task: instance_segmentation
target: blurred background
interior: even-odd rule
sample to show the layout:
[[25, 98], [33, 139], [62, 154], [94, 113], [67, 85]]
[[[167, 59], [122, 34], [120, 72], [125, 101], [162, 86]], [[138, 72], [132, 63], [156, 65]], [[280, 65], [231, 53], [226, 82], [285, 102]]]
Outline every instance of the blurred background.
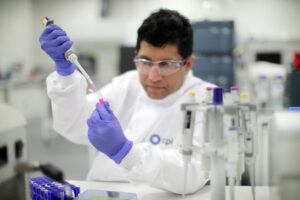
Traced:
[[[234, 85], [238, 86], [241, 92], [248, 92], [251, 99], [255, 100], [260, 110], [259, 126], [264, 144], [261, 148], [268, 149], [267, 142], [269, 113], [291, 106], [299, 106], [299, 84], [290, 84], [300, 80], [297, 65], [297, 54], [300, 50], [300, 0], [294, 0], [134, 0], [0, 0], [0, 103], [6, 103], [15, 108], [23, 114], [27, 122], [26, 130], [27, 134], [27, 140], [26, 147], [29, 159], [52, 163], [64, 171], [67, 179], [84, 180], [88, 172], [90, 160], [88, 147], [72, 144], [57, 134], [52, 128], [50, 103], [46, 93], [45, 82], [46, 77], [54, 70], [53, 62], [40, 48], [39, 37], [44, 28], [40, 21], [42, 17], [47, 16], [64, 29], [74, 43], [73, 50], [77, 52], [81, 63], [91, 76], [98, 87], [102, 87], [118, 74], [134, 68], [132, 60], [134, 56], [134, 50], [138, 28], [144, 19], [152, 12], [162, 8], [175, 9], [190, 19], [194, 28], [194, 54], [197, 60], [193, 69], [194, 74], [205, 80], [213, 82], [227, 89]], [[265, 152], [258, 167], [263, 171], [257, 179], [259, 185], [267, 184], [268, 176]], [[1, 120], [5, 117], [5, 113], [1, 113]]]

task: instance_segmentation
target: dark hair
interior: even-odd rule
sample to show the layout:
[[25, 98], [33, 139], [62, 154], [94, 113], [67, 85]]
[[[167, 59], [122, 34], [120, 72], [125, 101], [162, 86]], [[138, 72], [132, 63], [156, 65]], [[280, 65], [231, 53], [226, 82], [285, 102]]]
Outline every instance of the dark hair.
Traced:
[[159, 11], [152, 13], [149, 17], [145, 19], [140, 27], [139, 26], [136, 48], [137, 53], [140, 48], [140, 44], [143, 40], [147, 42], [156, 47], [161, 47], [168, 44], [178, 44], [178, 51], [181, 56], [185, 59], [192, 54], [193, 42], [193, 30], [191, 25], [188, 19], [176, 11], [172, 10], [164, 9], [160, 9]]

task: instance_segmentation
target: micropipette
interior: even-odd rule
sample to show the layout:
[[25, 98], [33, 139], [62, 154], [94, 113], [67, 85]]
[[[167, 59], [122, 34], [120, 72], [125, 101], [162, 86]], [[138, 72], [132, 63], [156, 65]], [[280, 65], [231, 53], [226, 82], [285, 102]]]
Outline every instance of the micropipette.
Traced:
[[189, 102], [182, 107], [183, 113], [184, 113], [183, 120], [183, 126], [181, 138], [181, 150], [184, 166], [183, 181], [183, 191], [182, 196], [185, 196], [186, 192], [186, 187], [188, 175], [189, 162], [191, 161], [192, 152], [193, 140], [193, 136], [195, 120], [195, 112], [190, 109], [189, 109], [185, 106], [190, 106], [195, 103], [195, 93], [193, 92], [189, 92]]
[[[70, 49], [66, 51], [64, 55], [65, 55], [65, 58], [71, 62], [73, 62], [83, 75], [91, 85], [96, 93], [100, 95], [100, 97], [99, 102], [103, 105], [104, 105], [104, 101], [102, 96], [98, 89], [95, 85], [91, 78], [90, 77], [86, 72], [79, 62], [78, 59], [77, 55], [71, 50], [73, 49]], [[50, 25], [54, 23], [54, 21], [49, 19], [48, 17], [43, 17], [41, 20], [42, 23], [46, 26]]]

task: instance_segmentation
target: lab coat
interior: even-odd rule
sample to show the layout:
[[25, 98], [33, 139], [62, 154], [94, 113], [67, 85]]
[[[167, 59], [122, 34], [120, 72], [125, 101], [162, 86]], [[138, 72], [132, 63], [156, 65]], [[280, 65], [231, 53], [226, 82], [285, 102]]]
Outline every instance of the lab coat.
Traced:
[[[94, 161], [87, 178], [88, 180], [99, 181], [129, 181], [146, 183], [159, 188], [176, 193], [183, 193], [184, 165], [179, 149], [182, 117], [181, 104], [188, 101], [188, 92], [192, 91], [196, 93], [195, 97], [198, 102], [204, 101], [205, 95], [206, 87], [212, 87], [213, 85], [193, 76], [192, 72], [188, 73], [182, 86], [176, 91], [164, 98], [157, 100], [149, 98], [140, 83], [138, 73], [135, 69], [112, 79], [112, 82], [104, 87], [101, 92], [105, 100], [109, 102], [112, 110], [120, 122], [124, 133], [128, 139], [135, 143], [132, 148], [119, 165], [104, 154], [99, 152]], [[99, 101], [99, 95], [95, 93], [86, 95], [87, 86], [87, 82], [83, 76], [76, 70], [74, 73], [68, 76], [61, 76], [55, 72], [51, 73], [47, 78], [47, 92], [52, 104], [54, 129], [64, 137], [75, 143], [90, 145], [87, 135], [88, 131], [88, 127], [86, 122], [95, 108], [95, 104]], [[186, 193], [192, 193], [203, 187], [209, 178], [209, 174], [201, 169], [201, 155], [194, 152], [189, 167], [187, 179]], [[197, 127], [194, 136], [194, 144], [198, 144], [201, 139], [201, 116], [197, 115], [196, 120]]]

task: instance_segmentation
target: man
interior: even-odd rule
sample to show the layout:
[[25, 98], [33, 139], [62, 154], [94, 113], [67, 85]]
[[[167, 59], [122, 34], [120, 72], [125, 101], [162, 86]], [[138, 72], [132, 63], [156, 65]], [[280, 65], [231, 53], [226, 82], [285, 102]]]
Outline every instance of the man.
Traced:
[[[86, 96], [87, 82], [81, 74], [75, 70], [75, 65], [64, 59], [64, 52], [71, 47], [72, 43], [63, 30], [55, 25], [50, 25], [45, 29], [40, 38], [41, 48], [54, 60], [56, 72], [49, 75], [47, 79], [47, 91], [52, 103], [54, 128], [61, 134], [73, 142], [83, 144], [92, 144], [99, 152], [88, 175], [88, 180], [113, 181], [139, 181], [176, 193], [182, 193], [184, 172], [182, 157], [178, 150], [180, 139], [182, 114], [179, 106], [188, 99], [188, 91], [196, 91], [196, 100], [200, 102], [204, 99], [205, 88], [213, 86], [193, 76], [191, 69], [195, 59], [192, 55], [193, 33], [190, 22], [176, 11], [161, 9], [148, 17], [139, 28], [136, 49], [137, 54], [134, 61], [138, 70], [130, 71], [113, 79], [111, 83], [104, 87], [101, 92], [106, 101], [104, 106], [98, 103], [100, 97], [95, 93]], [[187, 179], [186, 193], [194, 192], [203, 186], [208, 178], [208, 173], [201, 170], [201, 163], [198, 155], [193, 155], [189, 168]], [[201, 132], [195, 131], [194, 144], [199, 143]]]

